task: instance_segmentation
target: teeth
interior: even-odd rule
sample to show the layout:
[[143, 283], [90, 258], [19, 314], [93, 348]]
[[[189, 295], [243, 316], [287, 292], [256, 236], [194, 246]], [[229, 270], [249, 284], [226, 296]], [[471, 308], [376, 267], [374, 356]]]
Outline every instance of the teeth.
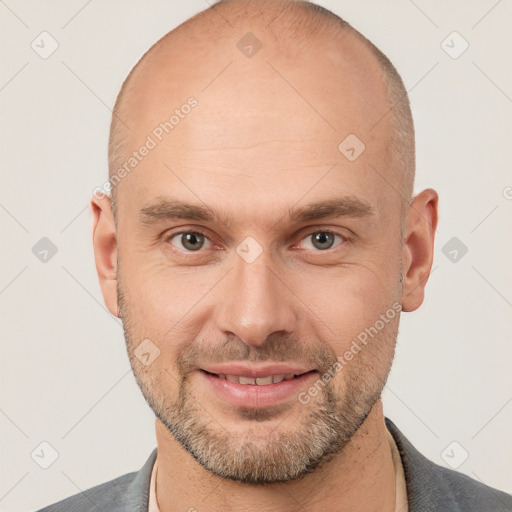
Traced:
[[269, 377], [264, 377], [256, 378], [256, 384], [259, 385], [265, 385], [272, 384], [273, 382], [273, 377], [271, 376], [267, 376]]
[[282, 382], [284, 380], [290, 380], [294, 378], [295, 374], [277, 375], [271, 375], [257, 378], [241, 376], [222, 374], [218, 374], [219, 378], [233, 382], [239, 383], [245, 385], [268, 385]]

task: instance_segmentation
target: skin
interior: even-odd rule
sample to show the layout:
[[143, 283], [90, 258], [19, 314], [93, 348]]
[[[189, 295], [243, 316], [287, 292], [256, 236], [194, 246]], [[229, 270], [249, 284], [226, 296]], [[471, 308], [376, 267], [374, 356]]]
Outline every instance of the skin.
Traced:
[[[207, 384], [196, 368], [211, 361], [286, 361], [317, 369], [319, 376], [350, 348], [352, 341], [396, 303], [406, 312], [419, 308], [432, 264], [438, 197], [432, 188], [416, 194], [404, 220], [404, 240], [400, 235], [402, 198], [396, 192], [401, 179], [389, 149], [390, 115], [370, 132], [370, 127], [388, 111], [385, 89], [379, 78], [378, 64], [355, 36], [320, 36], [316, 45], [292, 57], [270, 37], [255, 58], [247, 59], [234, 45], [248, 30], [264, 32], [253, 22], [207, 46], [197, 35], [205, 32], [200, 19], [166, 39], [139, 69], [122, 118], [131, 128], [128, 149], [136, 150], [159, 123], [193, 95], [199, 104], [118, 186], [117, 224], [108, 197], [91, 199], [95, 260], [103, 296], [109, 311], [122, 317], [130, 363], [146, 399], [155, 412], [158, 453], [157, 499], [162, 512], [194, 508], [201, 511], [296, 511], [300, 505], [309, 511], [332, 510], [395, 511], [395, 476], [380, 397], [393, 358], [399, 321], [398, 314], [306, 405], [293, 396], [278, 407], [244, 409], [223, 401]], [[169, 196], [223, 213], [231, 223], [166, 219], [144, 224], [139, 212], [145, 207]], [[297, 224], [286, 219], [288, 209], [343, 196], [355, 197], [371, 206], [373, 215], [331, 217]], [[333, 437], [332, 453], [325, 452], [310, 470], [300, 469], [299, 459], [315, 439], [329, 440], [329, 429], [309, 428], [321, 417], [347, 438]], [[337, 149], [348, 133], [355, 133], [366, 145], [365, 153], [351, 163]], [[205, 247], [188, 253], [178, 232], [200, 229], [206, 235]], [[161, 352], [148, 367], [134, 357], [134, 350], [147, 337]], [[237, 254], [236, 248], [250, 235], [262, 248], [262, 254], [250, 264]], [[249, 479], [270, 461], [279, 464], [268, 486]], [[311, 234], [335, 231], [334, 247], [325, 250], [313, 246]], [[193, 446], [188, 449], [171, 433], [173, 425], [191, 430]], [[247, 470], [246, 483], [221, 473]], [[211, 448], [210, 459], [201, 450], [201, 440]], [[295, 443], [292, 451], [283, 450], [283, 439]], [[246, 457], [237, 467], [236, 456]], [[198, 66], [197, 55], [205, 56]]]

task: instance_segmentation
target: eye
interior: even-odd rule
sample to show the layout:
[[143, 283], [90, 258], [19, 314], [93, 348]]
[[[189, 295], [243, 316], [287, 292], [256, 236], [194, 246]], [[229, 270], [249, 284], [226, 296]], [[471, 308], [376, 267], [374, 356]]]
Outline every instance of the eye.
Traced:
[[[177, 233], [169, 237], [169, 241], [174, 245], [180, 249], [187, 251], [197, 252], [205, 246], [205, 243], [210, 243], [207, 237], [203, 234], [199, 232], [195, 231], [187, 231], [183, 232]], [[175, 239], [177, 243], [174, 242]]]
[[307, 249], [317, 249], [323, 251], [333, 248], [336, 237], [340, 239], [341, 243], [345, 240], [342, 236], [330, 231], [322, 230], [311, 233], [302, 240], [310, 243], [309, 247], [304, 247]]

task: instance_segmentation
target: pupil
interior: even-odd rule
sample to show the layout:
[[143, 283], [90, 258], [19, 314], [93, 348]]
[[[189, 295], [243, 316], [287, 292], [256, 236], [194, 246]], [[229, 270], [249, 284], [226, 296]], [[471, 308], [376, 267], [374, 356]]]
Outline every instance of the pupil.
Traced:
[[317, 248], [323, 249], [327, 249], [331, 247], [333, 242], [333, 238], [331, 234], [329, 233], [321, 232], [314, 235], [315, 246], [317, 246]]
[[[189, 233], [182, 235], [182, 243], [185, 248], [189, 249], [194, 251], [200, 249], [203, 244], [203, 236], [197, 233]], [[197, 244], [199, 240], [199, 244]]]

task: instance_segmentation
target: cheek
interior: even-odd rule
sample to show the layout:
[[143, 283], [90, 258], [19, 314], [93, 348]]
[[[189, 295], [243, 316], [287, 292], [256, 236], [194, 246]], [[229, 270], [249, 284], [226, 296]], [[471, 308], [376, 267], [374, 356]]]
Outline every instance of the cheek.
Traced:
[[336, 390], [341, 393], [348, 387], [360, 390], [363, 394], [365, 390], [377, 387], [385, 381], [391, 367], [394, 355], [396, 338], [398, 331], [398, 313], [394, 308], [390, 307], [382, 314], [383, 316], [361, 328], [355, 329], [344, 342], [338, 341], [332, 343], [335, 349], [340, 370], [336, 374], [340, 376], [335, 380], [334, 385]]
[[205, 294], [215, 283], [215, 271], [206, 271], [198, 267], [192, 267], [188, 269], [184, 267], [171, 267], [161, 260], [157, 262], [147, 261], [136, 261], [134, 257], [126, 264], [123, 260], [122, 273], [123, 292], [130, 303], [132, 313], [147, 326], [156, 327], [163, 323], [169, 328], [182, 319], [193, 306], [200, 301]]
[[[396, 329], [394, 322], [400, 308], [399, 298], [398, 269], [382, 271], [372, 265], [350, 264], [327, 274], [316, 273], [315, 277], [302, 282], [315, 283], [314, 287], [301, 285], [297, 290], [297, 294], [306, 305], [311, 323], [319, 327], [318, 338], [330, 340], [330, 344], [339, 356], [350, 348], [351, 341], [377, 324], [378, 332], [383, 331], [383, 335]], [[381, 315], [385, 316], [383, 321]]]
[[[142, 265], [131, 271], [124, 261], [120, 274], [121, 289], [123, 296], [123, 320], [132, 351], [136, 351], [138, 346], [147, 339], [158, 348], [154, 349], [149, 343], [150, 353], [158, 350], [158, 355], [150, 366], [139, 368], [142, 377], [148, 372], [154, 378], [161, 379], [169, 384], [173, 384], [179, 378], [176, 363], [177, 358], [185, 344], [193, 340], [196, 333], [191, 331], [188, 323], [184, 319], [195, 303], [199, 300], [202, 285], [188, 275], [186, 279], [175, 278], [173, 271]], [[175, 377], [169, 381], [171, 375]]]
[[145, 393], [155, 398], [159, 397], [177, 397], [183, 377], [177, 365], [178, 358], [183, 349], [180, 341], [189, 339], [178, 327], [171, 329], [172, 324], [168, 324], [161, 318], [151, 318], [138, 309], [137, 305], [126, 306], [124, 321], [125, 335], [127, 342], [127, 349], [130, 354], [131, 365], [139, 383], [144, 387]]

